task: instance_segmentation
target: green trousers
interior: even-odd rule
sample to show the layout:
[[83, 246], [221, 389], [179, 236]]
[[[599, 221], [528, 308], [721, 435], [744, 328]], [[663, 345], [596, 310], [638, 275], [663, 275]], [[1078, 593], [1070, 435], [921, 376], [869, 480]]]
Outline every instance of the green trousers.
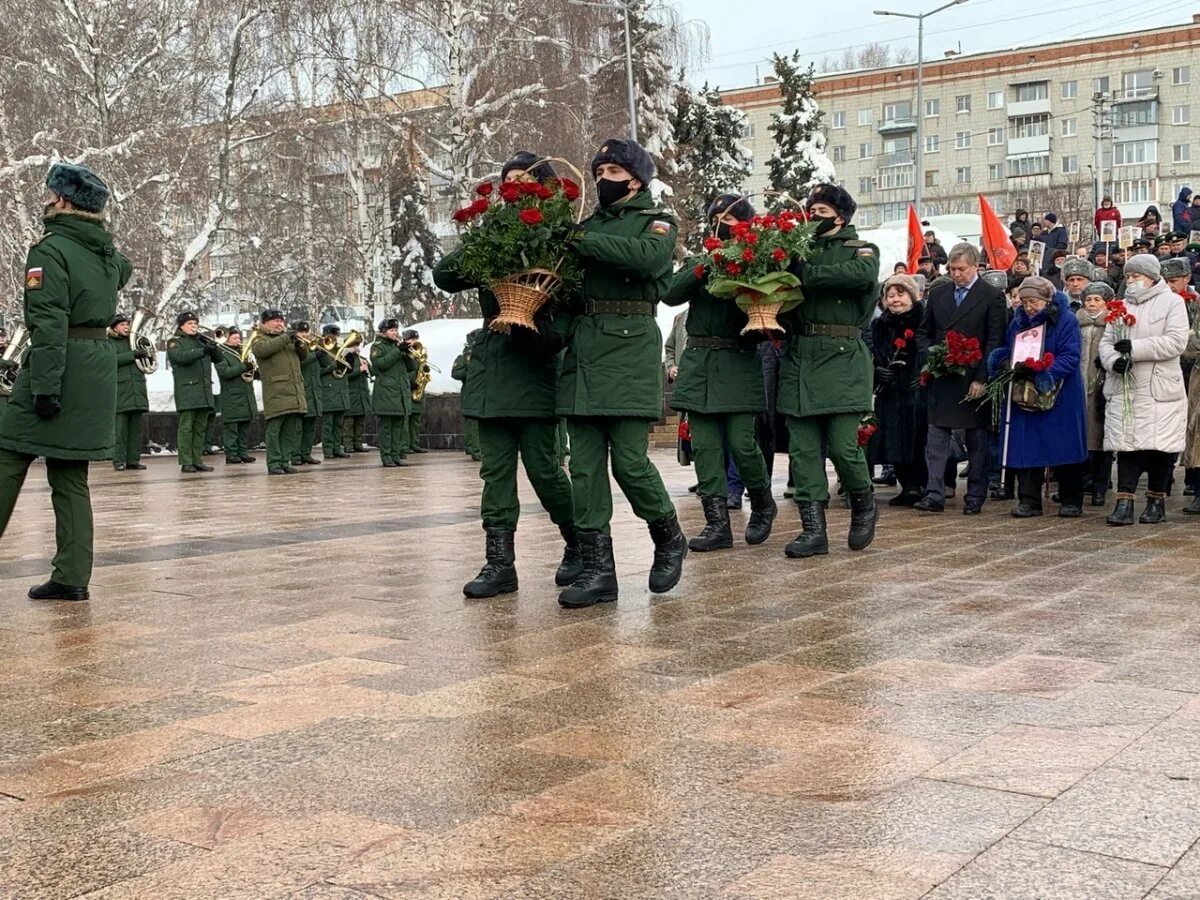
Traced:
[[302, 420], [298, 451], [293, 457], [293, 463], [298, 464], [302, 458], [311, 458], [316, 437], [318, 417], [314, 416], [305, 416]]
[[750, 491], [760, 490], [769, 486], [769, 478], [763, 456], [755, 438], [755, 413], [741, 413], [713, 415], [689, 412], [688, 419], [691, 426], [693, 456], [699, 488], [698, 492], [701, 497], [726, 497], [728, 493], [725, 450], [726, 444], [736, 464], [743, 482]]
[[177, 450], [179, 466], [201, 465], [206, 429], [210, 412], [206, 409], [194, 409], [181, 411], [178, 416]]
[[144, 413], [140, 411], [117, 413], [115, 419], [115, 439], [112, 460], [114, 464], [139, 464], [142, 448], [142, 426]]
[[473, 457], [477, 457], [481, 455], [480, 423], [478, 419], [470, 418], [464, 419], [464, 428], [465, 450], [467, 454]]
[[203, 439], [202, 452], [215, 445], [215, 430], [217, 415], [215, 411], [210, 411], [207, 417]]
[[362, 447], [364, 439], [366, 416], [346, 414], [344, 420], [342, 446], [349, 448]]
[[559, 466], [565, 465], [569, 450], [569, 440], [566, 419], [561, 417], [557, 420], [556, 435], [556, 453]]
[[871, 489], [872, 483], [863, 448], [858, 446], [857, 434], [862, 418], [862, 413], [847, 413], [834, 415], [801, 417], [788, 416], [790, 464], [795, 484], [795, 502], [823, 502], [829, 499], [828, 479], [825, 468], [825, 455], [832, 461], [842, 486], [850, 493], [862, 493]]
[[226, 459], [240, 459], [249, 455], [248, 439], [251, 422], [233, 422], [223, 421], [223, 442]]
[[399, 461], [404, 455], [403, 449], [407, 434], [406, 416], [378, 415], [379, 429], [378, 441], [381, 461]]
[[299, 456], [302, 415], [298, 414], [287, 414], [267, 419], [265, 441], [268, 469], [286, 467]]
[[330, 458], [343, 449], [341, 441], [344, 427], [345, 411], [326, 412], [323, 417], [322, 450], [326, 459]]
[[479, 473], [483, 483], [481, 502], [481, 516], [484, 527], [511, 531], [516, 529], [520, 511], [517, 487], [517, 464], [519, 455], [527, 475], [541, 504], [556, 525], [572, 524], [574, 518], [571, 482], [557, 462], [555, 454], [555, 421], [546, 419], [507, 418], [472, 420], [477, 422], [482, 460]]
[[608, 467], [611, 458], [612, 474], [638, 517], [648, 522], [675, 515], [675, 509], [657, 470], [648, 458], [649, 422], [645, 419], [617, 417], [569, 417], [570, 469], [576, 524], [580, 530], [608, 533], [613, 509]]
[[405, 452], [415, 452], [420, 446], [421, 423], [423, 415], [423, 410], [421, 411], [415, 411], [407, 417], [407, 435], [405, 443]]
[[[87, 587], [90, 581], [93, 565], [93, 521], [88, 480], [88, 461], [46, 459], [46, 467], [56, 525], [56, 552], [52, 562], [51, 578], [61, 584], [74, 587]], [[34, 456], [0, 449], [0, 538], [5, 532]]]

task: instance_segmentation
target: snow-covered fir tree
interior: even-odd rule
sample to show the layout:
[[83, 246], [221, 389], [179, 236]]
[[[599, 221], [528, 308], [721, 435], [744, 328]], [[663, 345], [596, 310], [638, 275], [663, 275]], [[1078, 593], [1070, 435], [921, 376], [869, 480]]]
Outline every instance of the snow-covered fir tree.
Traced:
[[433, 284], [432, 271], [441, 253], [440, 244], [429, 223], [424, 202], [425, 192], [416, 172], [408, 169], [397, 176], [392, 188], [392, 276], [391, 307], [393, 314], [403, 322], [415, 322], [430, 318], [445, 301], [445, 297]]
[[745, 114], [740, 110], [721, 103], [720, 93], [706, 84], [697, 92], [681, 80], [678, 86], [672, 125], [675, 146], [673, 183], [674, 189], [673, 206], [681, 221], [684, 246], [692, 249], [703, 238], [706, 225], [704, 214], [712, 200], [721, 193], [739, 193], [752, 171], [753, 157], [741, 142], [745, 132]]
[[[773, 61], [774, 73], [779, 83], [782, 111], [773, 114], [769, 129], [776, 146], [768, 162], [770, 189], [801, 201], [815, 184], [835, 182], [836, 171], [825, 152], [826, 140], [820, 129], [822, 113], [815, 99], [813, 87], [814, 66], [801, 67], [799, 50], [789, 56], [775, 55]], [[772, 209], [787, 205], [786, 197], [773, 196], [767, 205]]]

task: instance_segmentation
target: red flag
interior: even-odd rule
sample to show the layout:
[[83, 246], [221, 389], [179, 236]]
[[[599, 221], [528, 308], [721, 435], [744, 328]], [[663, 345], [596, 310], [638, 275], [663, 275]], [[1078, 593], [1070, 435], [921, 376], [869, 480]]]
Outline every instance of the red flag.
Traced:
[[991, 268], [1008, 271], [1016, 260], [1017, 251], [1011, 240], [1008, 229], [1004, 226], [984, 195], [979, 195], [983, 247]]
[[918, 270], [918, 262], [920, 257], [925, 254], [925, 244], [920, 221], [914, 206], [910, 204], [908, 209], [907, 222], [908, 241], [907, 252], [907, 268], [910, 275], [916, 274]]

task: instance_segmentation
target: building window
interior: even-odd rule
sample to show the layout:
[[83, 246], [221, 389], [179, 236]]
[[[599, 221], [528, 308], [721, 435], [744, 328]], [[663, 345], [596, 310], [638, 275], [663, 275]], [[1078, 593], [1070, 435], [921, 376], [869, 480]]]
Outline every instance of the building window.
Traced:
[[865, 194], [869, 193], [873, 190], [875, 179], [870, 177], [859, 177], [859, 194]]
[[1030, 154], [1007, 159], [1007, 176], [1014, 177], [1049, 174], [1049, 154]]
[[1172, 109], [1172, 125], [1185, 125], [1190, 123], [1190, 104], [1174, 106]]
[[1125, 99], [1133, 99], [1151, 96], [1154, 90], [1153, 83], [1153, 70], [1139, 70], [1131, 72], [1123, 73], [1122, 79], [1123, 95]]
[[832, 162], [846, 162], [846, 149], [845, 145], [835, 145], [832, 149]]
[[862, 211], [858, 214], [858, 224], [867, 227], [873, 225], [873, 214], [868, 210]]
[[992, 163], [988, 165], [988, 177], [989, 181], [998, 181], [1003, 180], [1003, 164], [997, 163]]
[[867, 108], [858, 110], [858, 126], [867, 126], [872, 125], [874, 121], [873, 110], [870, 108]]
[[1004, 105], [1004, 91], [989, 91], [987, 94], [987, 109], [992, 110], [1002, 109]]
[[935, 153], [940, 151], [940, 136], [936, 134], [932, 135], [926, 135], [924, 138], [924, 153]]
[[832, 127], [836, 129], [846, 127], [846, 113], [843, 111], [836, 111], [832, 113]]
[[1122, 104], [1114, 108], [1112, 123], [1115, 128], [1149, 125], [1156, 125], [1158, 121], [1157, 111], [1158, 103], [1154, 100], [1149, 100]]
[[1132, 180], [1117, 182], [1115, 192], [1115, 199], [1118, 204], [1147, 203], [1151, 202], [1151, 182], [1147, 179]]
[[970, 95], [958, 95], [956, 98], [956, 113], [970, 113], [971, 109], [971, 99]]
[[883, 120], [886, 122], [892, 122], [900, 120], [908, 120], [912, 118], [912, 103], [905, 101], [903, 102], [891, 103], [883, 105]]
[[859, 144], [859, 159], [865, 159], [873, 157], [872, 142], [865, 142]]
[[1005, 127], [994, 127], [988, 129], [987, 138], [988, 146], [995, 146], [1003, 144], [1005, 139]]
[[1180, 66], [1172, 68], [1172, 85], [1178, 86], [1190, 84], [1190, 66]]
[[938, 117], [940, 110], [940, 100], [937, 98], [924, 100], [924, 114], [926, 118]]
[[[1048, 99], [1048, 83], [1043, 81], [1041, 82], [1036, 82], [1017, 84], [1015, 92], [1017, 102], [1027, 102]], [[999, 105], [992, 107], [990, 102], [991, 94], [989, 94], [989, 108], [999, 108]], [[1003, 92], [994, 92], [1000, 94], [1002, 99]]]
[[1157, 141], [1153, 140], [1118, 142], [1113, 144], [1113, 166], [1153, 163], [1157, 162]]
[[1043, 115], [1023, 116], [1012, 119], [1012, 129], [1011, 136], [1016, 139], [1049, 135], [1049, 115]]
[[1062, 174], [1076, 174], [1079, 170], [1079, 159], [1077, 155], [1067, 155], [1062, 158]]
[[1061, 99], [1075, 99], [1078, 95], [1078, 84], [1076, 80], [1062, 82], [1060, 86], [1060, 93]]
[[755, 125], [751, 122], [747, 122], [743, 124], [742, 137], [745, 139], [753, 139], [755, 136]]
[[936, 170], [927, 170], [924, 174], [924, 182], [926, 188], [932, 188], [938, 186], [939, 182], [939, 171], [935, 169]]
[[956, 149], [966, 149], [971, 147], [971, 131], [957, 131], [955, 138], [955, 145]]
[[1061, 120], [1061, 132], [1064, 137], [1077, 135], [1078, 131], [1078, 119], [1074, 117], [1069, 118], [1065, 118]]
[[957, 167], [955, 171], [956, 183], [961, 184], [966, 184], [970, 183], [971, 177], [971, 170], [969, 166], [965, 167]]
[[1190, 143], [1173, 145], [1172, 150], [1172, 163], [1185, 163], [1190, 162]]
[[1092, 84], [1092, 91], [1093, 95], [1098, 94], [1107, 95], [1110, 90], [1110, 79], [1107, 75], [1102, 77], [1094, 78]]

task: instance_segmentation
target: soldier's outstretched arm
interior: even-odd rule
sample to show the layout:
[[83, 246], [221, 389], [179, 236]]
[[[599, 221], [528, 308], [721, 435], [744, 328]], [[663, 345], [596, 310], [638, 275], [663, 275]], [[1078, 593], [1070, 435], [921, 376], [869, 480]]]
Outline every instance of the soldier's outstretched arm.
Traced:
[[663, 297], [661, 302], [669, 306], [679, 306], [690, 302], [701, 293], [701, 289], [704, 283], [703, 276], [696, 276], [695, 269], [701, 260], [697, 257], [686, 259], [683, 265], [673, 276], [667, 294]]
[[462, 257], [462, 249], [458, 248], [440, 259], [433, 270], [433, 279], [436, 286], [447, 293], [457, 293], [478, 287], [461, 276], [457, 270]]
[[864, 290], [877, 284], [879, 271], [879, 251], [872, 244], [857, 249], [854, 258], [843, 262], [824, 264], [809, 264], [804, 266], [802, 282], [804, 288], [819, 289], [839, 289]]

